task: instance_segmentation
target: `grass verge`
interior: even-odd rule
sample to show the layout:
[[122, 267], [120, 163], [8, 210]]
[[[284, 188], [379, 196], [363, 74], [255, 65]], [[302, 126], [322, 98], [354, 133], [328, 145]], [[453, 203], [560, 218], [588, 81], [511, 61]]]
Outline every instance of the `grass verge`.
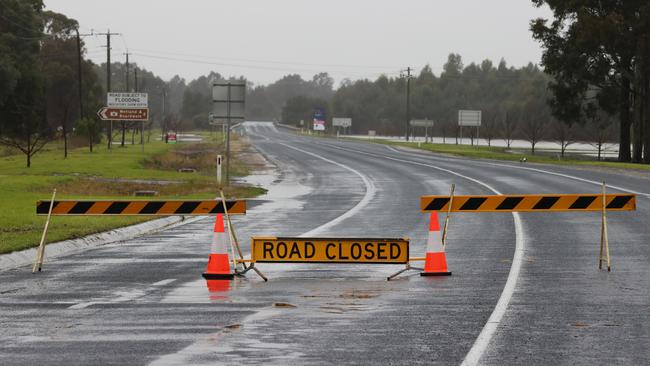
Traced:
[[367, 141], [380, 144], [396, 146], [400, 146], [440, 153], [482, 159], [488, 159], [514, 161], [519, 161], [524, 155], [528, 162], [561, 165], [574, 165], [600, 167], [614, 168], [619, 169], [633, 169], [646, 171], [650, 170], [650, 165], [645, 164], [625, 163], [610, 161], [601, 161], [563, 157], [563, 159], [559, 159], [555, 156], [536, 155], [524, 154], [515, 154], [508, 152], [508, 148], [500, 147], [472, 146], [463, 145], [422, 143], [408, 142], [389, 141], [380, 139], [362, 140], [351, 138], [352, 141]]
[[[46, 217], [35, 215], [35, 202], [40, 199], [50, 199], [53, 189], [57, 188], [57, 199], [133, 199], [133, 193], [138, 190], [152, 190], [158, 192], [156, 199], [211, 199], [217, 197], [218, 189], [214, 169], [215, 156], [222, 153], [223, 147], [216, 138], [205, 143], [168, 145], [156, 140], [146, 144], [144, 154], [139, 145], [113, 148], [110, 153], [103, 144], [92, 153], [86, 148], [72, 149], [65, 160], [58, 142], [48, 145], [47, 150], [34, 156], [31, 168], [26, 168], [24, 155], [4, 154], [0, 160], [0, 254], [24, 249], [38, 245]], [[82, 236], [153, 219], [156, 217], [53, 217], [47, 238], [48, 243]], [[225, 188], [225, 196], [240, 198], [252, 197], [264, 193], [263, 188], [237, 185]], [[248, 174], [249, 168], [244, 162], [233, 159], [231, 175], [242, 176]], [[240, 152], [247, 147], [240, 141], [234, 139], [233, 144]], [[178, 168], [195, 168], [195, 173], [179, 173]]]

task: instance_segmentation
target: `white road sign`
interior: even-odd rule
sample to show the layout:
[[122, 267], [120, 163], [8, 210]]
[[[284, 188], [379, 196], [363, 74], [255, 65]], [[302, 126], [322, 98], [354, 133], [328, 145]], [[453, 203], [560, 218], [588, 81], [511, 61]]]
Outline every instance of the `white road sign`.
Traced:
[[432, 120], [411, 120], [410, 122], [410, 126], [413, 127], [433, 127], [434, 125], [434, 121]]
[[334, 126], [347, 127], [351, 127], [352, 123], [352, 119], [350, 118], [333, 118], [332, 121], [332, 125]]
[[459, 110], [458, 117], [458, 125], [462, 127], [463, 126], [469, 126], [476, 127], [481, 126], [481, 110]]
[[112, 92], [107, 94], [107, 107], [112, 108], [148, 108], [148, 93], [130, 93]]
[[212, 112], [215, 118], [219, 118], [235, 120], [240, 120], [245, 118], [245, 107], [246, 85], [245, 81], [227, 82], [214, 82], [212, 88], [213, 108]]

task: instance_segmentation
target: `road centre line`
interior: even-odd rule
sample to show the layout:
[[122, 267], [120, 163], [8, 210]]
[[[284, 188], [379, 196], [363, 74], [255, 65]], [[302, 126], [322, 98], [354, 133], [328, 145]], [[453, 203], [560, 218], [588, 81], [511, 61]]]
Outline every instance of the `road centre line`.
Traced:
[[348, 166], [332, 160], [323, 157], [319, 155], [293, 146], [283, 143], [278, 143], [281, 145], [300, 152], [304, 153], [322, 160], [340, 167], [349, 171], [360, 177], [364, 184], [366, 189], [365, 193], [361, 201], [359, 201], [356, 205], [346, 212], [330, 221], [320, 226], [300, 235], [302, 237], [314, 236], [339, 223], [355, 215], [363, 208], [369, 204], [376, 194], [376, 188], [367, 176]]
[[[366, 188], [366, 191], [363, 198], [352, 208], [336, 218], [298, 236], [305, 237], [315, 235], [320, 232], [356, 214], [372, 200], [376, 193], [376, 188], [369, 178], [358, 171], [348, 166], [323, 157], [319, 155], [278, 141], [277, 144], [281, 145], [317, 158], [345, 169], [352, 172], [361, 178]], [[199, 343], [196, 342], [181, 350], [171, 354], [162, 356], [155, 360], [153, 364], [161, 363], [166, 364], [168, 360], [173, 360], [173, 363], [187, 363], [185, 358], [178, 362], [178, 359], [186, 355], [188, 357], [196, 353], [204, 352], [204, 349], [200, 347]], [[255, 313], [244, 318], [240, 324], [244, 324], [267, 318], [276, 315], [277, 311], [265, 311]], [[254, 133], [248, 133], [251, 135], [258, 135]]]
[[[489, 318], [469, 351], [466, 355], [462, 363], [463, 366], [478, 365], [481, 357], [485, 352], [501, 321], [506, 311], [515, 289], [518, 278], [521, 271], [525, 249], [525, 241], [523, 225], [519, 213], [513, 212], [516, 239], [515, 250], [511, 266], [506, 283], [498, 300]], [[383, 155], [374, 154], [352, 149], [344, 148], [326, 144], [321, 144], [332, 148], [390, 160], [402, 162], [431, 168], [451, 174], [478, 184], [497, 194], [501, 194], [499, 191], [487, 184], [478, 180], [451, 170], [424, 163], [416, 162]]]

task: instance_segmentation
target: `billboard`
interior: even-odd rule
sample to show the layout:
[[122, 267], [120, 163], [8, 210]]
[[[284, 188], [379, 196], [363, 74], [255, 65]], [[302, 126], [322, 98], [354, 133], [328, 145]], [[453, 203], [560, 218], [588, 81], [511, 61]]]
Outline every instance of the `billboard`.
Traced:
[[413, 127], [433, 127], [434, 125], [434, 121], [432, 120], [411, 120], [410, 122], [410, 126]]
[[325, 112], [323, 108], [317, 108], [314, 110], [313, 117], [313, 130], [316, 131], [325, 131]]
[[468, 126], [477, 127], [481, 126], [481, 110], [459, 110], [458, 115], [458, 125], [462, 127], [463, 126]]
[[333, 126], [337, 126], [344, 127], [344, 128], [351, 127], [352, 123], [352, 119], [350, 118], [333, 118], [332, 120], [332, 124]]

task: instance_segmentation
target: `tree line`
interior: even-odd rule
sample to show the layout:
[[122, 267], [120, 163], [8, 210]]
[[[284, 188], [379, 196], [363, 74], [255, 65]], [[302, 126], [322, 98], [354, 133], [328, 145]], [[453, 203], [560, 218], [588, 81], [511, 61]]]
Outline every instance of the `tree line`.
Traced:
[[[496, 64], [489, 60], [464, 66], [461, 55], [451, 54], [437, 74], [428, 65], [410, 78], [383, 75], [373, 80], [343, 80], [336, 89], [333, 80], [325, 71], [307, 79], [292, 73], [268, 85], [248, 85], [246, 118], [253, 120], [272, 120], [299, 126], [301, 121], [308, 127], [315, 108], [324, 108], [328, 117], [350, 117], [353, 121], [351, 133], [367, 134], [370, 129], [386, 135], [404, 135], [406, 131], [406, 88], [410, 86], [410, 114], [412, 119], [431, 119], [436, 122], [433, 133], [446, 139], [458, 138], [457, 113], [458, 109], [476, 109], [484, 111], [480, 134], [485, 140], [503, 139], [509, 147], [514, 138], [530, 141], [532, 152], [540, 140], [554, 140], [561, 146], [562, 153], [575, 141], [588, 141], [599, 148], [618, 141], [620, 161], [650, 162], [650, 100], [648, 16], [644, 2], [556, 1], [532, 0], [537, 5], [549, 4], [554, 13], [554, 20], [535, 19], [531, 24], [532, 35], [544, 46], [542, 69], [531, 63], [522, 67], [511, 67], [503, 59]], [[0, 5], [0, 143], [24, 153], [29, 166], [34, 155], [53, 139], [62, 139], [66, 157], [70, 138], [82, 138], [91, 150], [108, 132], [106, 124], [98, 121], [95, 113], [104, 104], [106, 87], [106, 63], [98, 65], [87, 59], [83, 37], [78, 37], [78, 21], [45, 9], [41, 0], [1, 0]], [[166, 81], [136, 63], [112, 62], [112, 91], [139, 91], [149, 93], [150, 117], [149, 130], [157, 126], [163, 131], [208, 128], [208, 115], [212, 109], [211, 86], [214, 81], [245, 79], [241, 76], [226, 76], [214, 71], [189, 82], [178, 76]], [[136, 126], [125, 123], [116, 128], [117, 140], [124, 147], [127, 131], [131, 130], [131, 140], [137, 132]]]
[[[482, 110], [482, 124], [479, 135], [490, 145], [494, 139], [504, 139], [508, 148], [514, 139], [523, 139], [529, 142], [533, 154], [538, 143], [542, 140], [556, 141], [561, 148], [562, 157], [570, 144], [580, 141], [592, 143], [598, 148], [599, 156], [606, 145], [616, 141], [616, 120], [599, 108], [593, 111], [593, 117], [581, 124], [568, 124], [554, 116], [553, 111], [547, 102], [552, 97], [548, 85], [553, 79], [533, 63], [519, 68], [508, 66], [503, 58], [496, 66], [491, 60], [485, 60], [479, 64], [473, 63], [465, 66], [460, 55], [450, 54], [439, 75], [435, 75], [430, 66], [426, 66], [410, 78], [410, 119], [429, 119], [435, 122], [432, 133], [443, 138], [458, 139], [461, 131], [458, 125], [458, 109]], [[383, 135], [404, 136], [406, 132], [406, 106], [407, 80], [405, 76], [393, 77], [381, 76], [375, 80], [344, 80], [331, 98], [298, 96], [288, 100], [282, 110], [281, 121], [298, 127], [303, 120], [309, 127], [314, 109], [323, 107], [329, 117], [347, 117], [353, 120], [351, 133], [366, 134], [371, 130]], [[475, 138], [476, 129], [465, 129], [465, 136]], [[409, 134], [415, 133], [414, 129], [409, 129]]]

